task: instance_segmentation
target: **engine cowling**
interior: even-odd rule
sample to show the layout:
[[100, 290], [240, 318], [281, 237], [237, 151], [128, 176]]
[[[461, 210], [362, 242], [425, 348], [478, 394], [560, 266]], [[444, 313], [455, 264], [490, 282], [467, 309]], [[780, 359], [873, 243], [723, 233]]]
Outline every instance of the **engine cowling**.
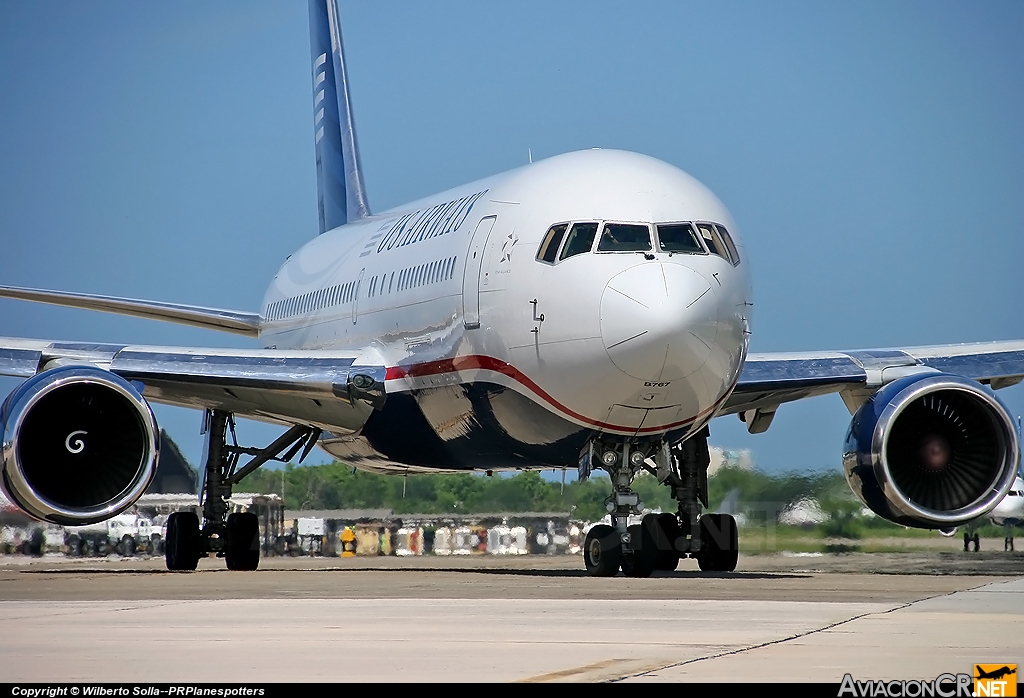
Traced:
[[66, 366], [48, 370], [29, 379], [10, 394], [0, 410], [3, 437], [0, 481], [7, 496], [31, 516], [63, 525], [83, 525], [104, 520], [127, 509], [143, 494], [155, 475], [159, 444], [159, 431], [151, 408], [133, 384], [108, 371], [88, 366]]
[[858, 410], [852, 421], [846, 439], [843, 459], [845, 476], [854, 493], [875, 513], [895, 523], [920, 528], [950, 529], [990, 512], [1006, 494], [1014, 481], [1019, 461], [1019, 443], [1011, 416], [1000, 400], [989, 390], [974, 381], [957, 376], [933, 373], [906, 377], [886, 385]]

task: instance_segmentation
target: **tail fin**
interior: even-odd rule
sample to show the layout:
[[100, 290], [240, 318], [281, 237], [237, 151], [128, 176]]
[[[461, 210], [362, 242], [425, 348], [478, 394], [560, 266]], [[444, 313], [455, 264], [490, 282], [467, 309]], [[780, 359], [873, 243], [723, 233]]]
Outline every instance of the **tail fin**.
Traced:
[[370, 215], [365, 193], [352, 113], [337, 6], [335, 0], [309, 0], [309, 10], [313, 81], [319, 218], [320, 233]]

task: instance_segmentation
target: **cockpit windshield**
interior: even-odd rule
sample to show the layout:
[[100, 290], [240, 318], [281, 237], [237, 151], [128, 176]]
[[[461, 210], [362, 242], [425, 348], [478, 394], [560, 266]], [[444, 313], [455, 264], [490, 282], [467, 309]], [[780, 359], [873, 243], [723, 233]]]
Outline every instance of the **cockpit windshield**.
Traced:
[[543, 241], [537, 255], [537, 259], [549, 263], [554, 263], [556, 259], [560, 245], [569, 225], [564, 223], [555, 225], [550, 228]]
[[675, 253], [705, 254], [705, 252], [699, 241], [691, 223], [678, 223], [674, 224], [659, 224], [657, 228], [660, 247], [661, 251]]
[[650, 230], [647, 225], [634, 224], [606, 223], [597, 250], [599, 252], [637, 252], [648, 251], [652, 249], [651, 243]]
[[719, 233], [729, 253], [733, 266], [738, 265], [739, 261], [740, 261], [738, 251], [733, 240], [725, 227], [720, 224], [715, 224], [716, 229]]
[[711, 253], [719, 256], [731, 262], [731, 260], [728, 250], [722, 241], [713, 224], [707, 223], [698, 223], [697, 226], [706, 246]]
[[559, 259], [563, 260], [576, 255], [589, 252], [592, 248], [599, 224], [595, 222], [588, 222], [586, 223], [574, 223], [570, 231], [568, 237]]
[[570, 223], [564, 222], [551, 225], [541, 241], [536, 257], [538, 261], [551, 264], [588, 252], [607, 253], [644, 253], [648, 259], [654, 259], [652, 252], [678, 254], [716, 255], [736, 266], [740, 261], [738, 250], [729, 232], [720, 223], [683, 221], [659, 223], [587, 221]]

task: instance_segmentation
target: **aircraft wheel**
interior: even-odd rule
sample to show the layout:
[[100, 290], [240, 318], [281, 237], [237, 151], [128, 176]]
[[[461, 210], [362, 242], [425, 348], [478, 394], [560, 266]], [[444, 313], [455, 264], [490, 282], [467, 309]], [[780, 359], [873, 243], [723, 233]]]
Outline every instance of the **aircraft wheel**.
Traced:
[[613, 527], [602, 524], [591, 528], [586, 537], [584, 545], [584, 558], [587, 571], [591, 576], [606, 577], [617, 575], [621, 563], [622, 555], [620, 538]]
[[735, 520], [730, 514], [704, 514], [700, 519], [701, 549], [697, 555], [698, 564], [702, 571], [729, 572], [736, 570], [738, 556], [738, 533]]
[[661, 514], [649, 514], [644, 516], [642, 524], [644, 528], [649, 530], [649, 534], [653, 539], [656, 551], [653, 570], [674, 571], [677, 567], [680, 559], [680, 555], [676, 546], [676, 542], [680, 535], [680, 529], [676, 516], [668, 513]]
[[167, 537], [165, 547], [165, 560], [167, 569], [174, 571], [188, 571], [196, 569], [200, 555], [200, 547], [201, 543], [198, 516], [193, 512], [177, 512], [170, 515], [167, 522]]
[[228, 570], [251, 571], [258, 569], [259, 559], [259, 536], [258, 517], [252, 513], [236, 513], [229, 515], [227, 521], [228, 539], [225, 557]]
[[658, 551], [655, 544], [655, 540], [649, 528], [645, 526], [635, 524], [627, 528], [630, 534], [630, 546], [633, 554], [623, 554], [620, 563], [621, 569], [626, 576], [644, 578], [648, 577], [653, 573]]

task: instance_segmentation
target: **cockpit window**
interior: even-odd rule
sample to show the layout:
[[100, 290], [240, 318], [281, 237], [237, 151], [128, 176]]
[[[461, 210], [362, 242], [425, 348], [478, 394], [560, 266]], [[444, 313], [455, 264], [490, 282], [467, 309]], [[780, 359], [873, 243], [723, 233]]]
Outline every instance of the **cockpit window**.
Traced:
[[598, 227], [598, 223], [589, 223], [577, 223], [573, 224], [559, 259], [563, 260], [576, 255], [589, 252], [592, 248]]
[[737, 249], [730, 235], [725, 227], [720, 224], [714, 224], [731, 257], [731, 261], [734, 266], [739, 264], [740, 260]]
[[650, 231], [648, 225], [611, 223], [606, 223], [598, 247], [598, 252], [628, 252], [647, 251], [651, 250], [651, 244]]
[[550, 263], [554, 263], [563, 238], [568, 227], [568, 224], [557, 224], [550, 228], [540, 246], [537, 256], [538, 260]]
[[679, 223], [677, 224], [661, 224], [657, 226], [660, 249], [665, 252], [678, 253], [704, 254], [705, 252], [698, 239], [692, 224], [688, 223]]
[[711, 253], [722, 257], [731, 262], [728, 250], [715, 229], [713, 224], [707, 223], [698, 223], [697, 226], [701, 236], [708, 249]]

